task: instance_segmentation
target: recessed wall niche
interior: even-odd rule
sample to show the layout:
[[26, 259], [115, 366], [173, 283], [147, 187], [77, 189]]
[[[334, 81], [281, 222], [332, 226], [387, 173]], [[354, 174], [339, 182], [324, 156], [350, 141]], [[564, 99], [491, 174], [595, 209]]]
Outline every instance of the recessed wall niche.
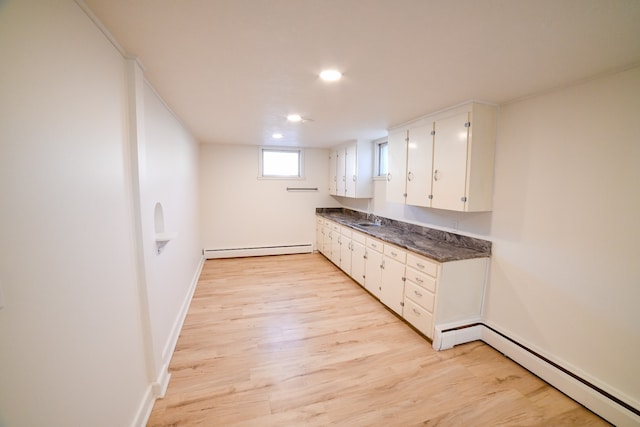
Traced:
[[168, 242], [177, 237], [177, 233], [173, 232], [167, 232], [165, 229], [165, 225], [164, 210], [162, 205], [160, 202], [156, 202], [154, 209], [154, 227], [156, 247], [156, 252], [158, 255], [161, 254]]

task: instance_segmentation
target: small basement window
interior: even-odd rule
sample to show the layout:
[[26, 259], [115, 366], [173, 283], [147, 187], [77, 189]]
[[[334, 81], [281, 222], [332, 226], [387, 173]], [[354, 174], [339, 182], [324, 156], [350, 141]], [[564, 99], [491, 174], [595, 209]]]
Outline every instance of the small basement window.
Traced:
[[287, 179], [303, 179], [303, 150], [299, 148], [271, 148], [261, 147], [260, 152], [260, 178]]
[[386, 177], [388, 170], [388, 143], [387, 140], [376, 143], [376, 177]]

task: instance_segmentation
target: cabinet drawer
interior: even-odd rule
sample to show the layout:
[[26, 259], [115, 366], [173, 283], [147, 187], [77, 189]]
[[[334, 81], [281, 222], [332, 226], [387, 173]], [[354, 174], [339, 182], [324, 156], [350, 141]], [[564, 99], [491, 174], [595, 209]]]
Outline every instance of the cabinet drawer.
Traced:
[[423, 288], [409, 281], [407, 281], [405, 285], [405, 297], [410, 299], [414, 302], [418, 304], [423, 308], [432, 313], [433, 313], [434, 301], [434, 294], [426, 289]]
[[408, 282], [412, 282], [419, 286], [424, 288], [434, 293], [436, 288], [436, 279], [433, 277], [419, 271], [413, 268], [406, 268], [406, 277]]
[[351, 238], [352, 234], [352, 230], [350, 228], [343, 226], [341, 226], [341, 234], [349, 238]]
[[366, 244], [366, 237], [364, 234], [354, 231], [352, 233], [352, 240], [361, 244], [364, 245]]
[[384, 254], [389, 257], [393, 259], [395, 259], [404, 264], [406, 259], [406, 255], [407, 255], [405, 251], [395, 246], [387, 244], [385, 244], [384, 247]]
[[332, 222], [330, 222], [330, 228], [335, 231], [339, 233], [340, 231], [340, 225], [336, 223]]
[[427, 311], [411, 300], [407, 298], [404, 299], [405, 304], [403, 310], [403, 317], [417, 329], [429, 338], [433, 340], [432, 327], [432, 314]]
[[383, 242], [379, 240], [366, 237], [366, 246], [374, 250], [382, 253], [383, 249]]
[[414, 255], [410, 253], [407, 256], [407, 266], [430, 275], [434, 277], [438, 277], [437, 276], [438, 263], [432, 260]]

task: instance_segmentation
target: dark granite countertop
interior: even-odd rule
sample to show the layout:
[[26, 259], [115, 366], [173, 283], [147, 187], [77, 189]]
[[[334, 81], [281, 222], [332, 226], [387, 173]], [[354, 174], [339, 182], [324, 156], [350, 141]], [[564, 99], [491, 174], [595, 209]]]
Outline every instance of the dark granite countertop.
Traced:
[[[365, 213], [343, 208], [316, 208], [316, 214], [323, 217], [341, 224], [368, 235], [398, 246], [440, 262], [444, 262], [487, 257], [491, 256], [491, 242], [457, 234], [385, 218], [372, 216]], [[379, 226], [364, 226], [359, 224], [372, 223], [377, 219], [381, 220]]]

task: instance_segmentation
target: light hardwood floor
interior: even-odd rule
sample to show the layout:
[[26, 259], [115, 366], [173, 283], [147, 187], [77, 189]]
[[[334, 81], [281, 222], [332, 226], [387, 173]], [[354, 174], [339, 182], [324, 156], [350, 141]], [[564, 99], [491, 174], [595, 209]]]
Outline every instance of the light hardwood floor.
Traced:
[[387, 310], [368, 293], [319, 254], [214, 260], [206, 262], [170, 366], [172, 375], [166, 396], [155, 403], [148, 426], [418, 426], [600, 426], [609, 424], [483, 343], [474, 342], [440, 352], [434, 351], [428, 341]]

